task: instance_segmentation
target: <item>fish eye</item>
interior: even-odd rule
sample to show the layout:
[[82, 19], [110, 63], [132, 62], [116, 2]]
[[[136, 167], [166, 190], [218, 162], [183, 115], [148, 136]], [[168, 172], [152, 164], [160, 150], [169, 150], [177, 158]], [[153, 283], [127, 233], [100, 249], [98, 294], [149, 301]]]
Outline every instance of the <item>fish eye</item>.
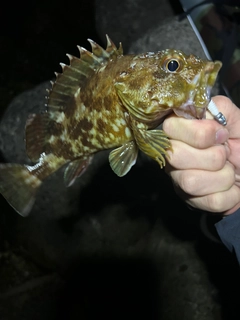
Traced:
[[173, 59], [172, 59], [168, 61], [167, 60], [166, 67], [167, 71], [174, 72], [178, 70], [180, 66], [179, 62], [177, 60]]

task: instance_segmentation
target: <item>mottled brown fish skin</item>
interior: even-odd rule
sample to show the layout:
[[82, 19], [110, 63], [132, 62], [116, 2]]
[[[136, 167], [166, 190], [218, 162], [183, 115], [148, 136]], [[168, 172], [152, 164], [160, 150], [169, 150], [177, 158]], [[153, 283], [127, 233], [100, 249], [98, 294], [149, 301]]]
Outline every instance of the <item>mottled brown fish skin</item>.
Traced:
[[49, 94], [46, 112], [42, 114], [34, 114], [29, 116], [26, 126], [26, 150], [29, 157], [36, 164], [32, 166], [23, 166], [15, 164], [0, 165], [0, 191], [14, 209], [23, 216], [28, 215], [33, 205], [36, 192], [44, 179], [68, 162], [64, 175], [65, 184], [69, 186], [73, 184], [76, 178], [83, 174], [92, 160], [94, 153], [102, 150], [114, 148], [109, 155], [110, 166], [118, 176], [124, 176], [135, 163], [140, 150], [159, 163], [160, 167], [164, 167], [166, 150], [172, 147], [170, 141], [164, 132], [156, 128], [170, 112], [174, 112], [181, 117], [203, 119], [210, 99], [210, 91], [216, 79], [218, 72], [221, 67], [221, 62], [202, 60], [193, 55], [186, 55], [181, 50], [168, 49], [155, 53], [150, 52], [137, 55], [123, 55], [121, 44], [118, 50], [107, 35], [107, 46], [105, 50], [90, 39], [92, 53], [79, 46], [81, 59], [68, 55], [70, 62], [69, 66], [62, 64], [63, 73], [57, 75]]
[[121, 56], [120, 58], [110, 62], [96, 73], [82, 85], [81, 89], [71, 102], [70, 112], [65, 113], [65, 117], [56, 121], [61, 127], [62, 135], [53, 133], [49, 140], [52, 140], [51, 147], [52, 152], [60, 154], [58, 144], [64, 141], [68, 141], [71, 146], [71, 153], [63, 151], [61, 155], [67, 159], [73, 159], [83, 155], [90, 154], [97, 151], [114, 147], [122, 144], [133, 139], [129, 126], [127, 125], [124, 113], [127, 111], [120, 100], [114, 86], [114, 81], [121, 72], [122, 68], [127, 68], [132, 57]]
[[[128, 112], [119, 97], [116, 90], [115, 84], [122, 85], [131, 100], [137, 102], [138, 110], [142, 109], [144, 114], [155, 114], [155, 118], [145, 119], [139, 119], [148, 124], [149, 128], [157, 126], [165, 115], [170, 112], [173, 107], [176, 109], [186, 100], [186, 92], [194, 88], [193, 81], [199, 69], [204, 70], [206, 62], [191, 55], [187, 56], [180, 52], [175, 50], [167, 50], [154, 54], [129, 55], [123, 56], [123, 55], [111, 60], [94, 73], [81, 87], [80, 92], [74, 97], [62, 122], [58, 120], [59, 129], [51, 137], [56, 137], [51, 144], [51, 150], [67, 159], [71, 159], [95, 152], [104, 149], [115, 147], [133, 139], [131, 127], [126, 122], [126, 118], [125, 113]], [[169, 57], [178, 59], [182, 59], [181, 73], [176, 77], [176, 73], [167, 73], [164, 69], [164, 63]], [[63, 140], [68, 147], [66, 151], [65, 147], [60, 154], [60, 147]], [[206, 106], [206, 100], [204, 105], [203, 110]], [[62, 136], [58, 133], [62, 131]]]

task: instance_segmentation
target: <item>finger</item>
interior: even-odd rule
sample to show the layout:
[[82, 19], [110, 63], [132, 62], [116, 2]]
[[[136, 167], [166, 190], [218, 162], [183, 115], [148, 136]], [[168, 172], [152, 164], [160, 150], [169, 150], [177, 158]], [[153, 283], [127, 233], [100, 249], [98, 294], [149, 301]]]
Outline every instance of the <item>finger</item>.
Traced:
[[229, 189], [235, 182], [235, 175], [234, 170], [232, 165], [227, 162], [222, 169], [218, 171], [191, 170], [173, 170], [168, 172], [172, 179], [175, 184], [179, 187], [186, 193], [192, 196], [204, 196], [209, 194], [214, 193], [225, 191]]
[[240, 189], [240, 175], [236, 173], [236, 169], [235, 171], [235, 183]]
[[227, 120], [227, 123], [226, 128], [228, 129], [230, 136], [230, 138], [240, 138], [240, 133], [239, 129], [240, 123], [240, 111], [238, 107], [228, 98], [224, 96], [216, 96], [212, 98], [212, 99], [216, 105], [219, 110], [219, 111], [223, 113]]
[[198, 169], [203, 170], [214, 171], [222, 169], [226, 162], [228, 152], [227, 148], [223, 145], [216, 145], [212, 147], [205, 149], [196, 149], [180, 141], [171, 140], [172, 147], [172, 151], [170, 150], [168, 151], [167, 160], [170, 164], [170, 165], [176, 169]]
[[228, 124], [232, 122], [233, 120], [235, 123], [236, 117], [236, 115], [239, 114], [239, 110], [236, 106], [228, 97], [220, 95], [219, 95], [212, 98], [213, 101], [216, 105], [219, 111], [222, 112], [227, 119], [227, 122]]
[[229, 162], [231, 162], [235, 168], [235, 172], [238, 176], [238, 180], [236, 181], [240, 182], [239, 178], [240, 172], [240, 139], [229, 139], [228, 144], [228, 148], [231, 150], [228, 157]]
[[210, 194], [205, 196], [197, 197], [191, 197], [187, 200], [186, 201], [189, 205], [197, 209], [206, 210], [204, 211], [223, 213], [227, 215], [233, 213], [239, 206], [240, 208], [240, 189], [235, 185], [234, 184], [231, 188], [225, 191]]
[[204, 149], [212, 146], [217, 143], [220, 144], [226, 142], [229, 136], [228, 130], [222, 126], [214, 120], [192, 120], [181, 118], [174, 116], [169, 116], [163, 123], [163, 129], [168, 136], [172, 139], [184, 142], [195, 148]]

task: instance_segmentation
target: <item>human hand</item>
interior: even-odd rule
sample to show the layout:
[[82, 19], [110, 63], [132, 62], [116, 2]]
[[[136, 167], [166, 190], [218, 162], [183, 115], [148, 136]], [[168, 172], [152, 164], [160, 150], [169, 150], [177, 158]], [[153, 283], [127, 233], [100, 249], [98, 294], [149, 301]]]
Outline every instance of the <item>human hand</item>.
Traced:
[[212, 99], [227, 119], [227, 125], [224, 127], [214, 120], [208, 111], [206, 120], [189, 120], [172, 115], [163, 122], [163, 129], [171, 139], [173, 151], [168, 151], [167, 164], [165, 169], [172, 179], [177, 194], [181, 197], [190, 205], [195, 208], [211, 212], [226, 214], [234, 213], [240, 206], [240, 110], [233, 104], [231, 100], [223, 96], [216, 96]]

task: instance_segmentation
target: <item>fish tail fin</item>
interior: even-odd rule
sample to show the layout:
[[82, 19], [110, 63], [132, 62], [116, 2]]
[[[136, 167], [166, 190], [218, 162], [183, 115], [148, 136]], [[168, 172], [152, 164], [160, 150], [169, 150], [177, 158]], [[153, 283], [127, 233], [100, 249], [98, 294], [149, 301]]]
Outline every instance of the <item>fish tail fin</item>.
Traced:
[[36, 193], [42, 182], [39, 178], [32, 173], [28, 166], [21, 165], [15, 164], [0, 164], [0, 192], [3, 196], [8, 202], [18, 213], [24, 217], [28, 215], [34, 203]]

